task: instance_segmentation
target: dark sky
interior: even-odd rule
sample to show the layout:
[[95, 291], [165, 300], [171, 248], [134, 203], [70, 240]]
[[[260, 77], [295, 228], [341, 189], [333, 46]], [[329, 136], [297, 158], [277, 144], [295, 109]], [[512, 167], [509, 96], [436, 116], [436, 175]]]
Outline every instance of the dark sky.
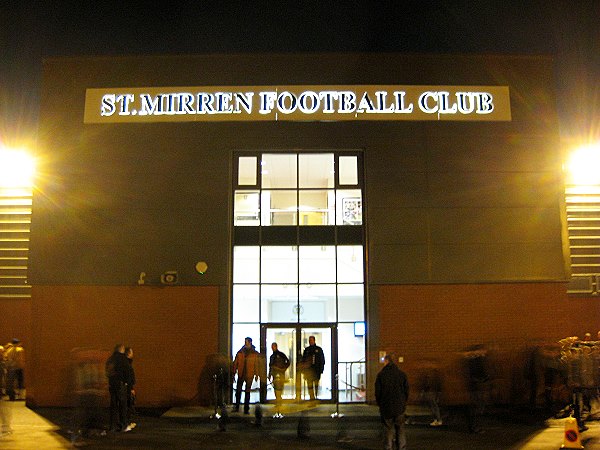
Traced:
[[220, 53], [269, 52], [354, 52], [529, 54], [552, 55], [555, 59], [557, 98], [563, 137], [591, 136], [600, 140], [600, 0], [530, 0], [402, 1], [365, 0], [266, 1], [214, 2], [205, 0], [152, 2], [112, 1], [38, 1], [0, 0], [0, 142], [11, 142], [29, 138], [36, 133], [39, 104], [42, 58], [54, 56]]

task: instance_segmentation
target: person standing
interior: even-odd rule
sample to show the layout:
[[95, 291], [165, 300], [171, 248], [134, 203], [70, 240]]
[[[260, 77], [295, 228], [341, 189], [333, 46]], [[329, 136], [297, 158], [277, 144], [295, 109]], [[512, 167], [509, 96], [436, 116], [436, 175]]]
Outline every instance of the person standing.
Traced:
[[237, 372], [236, 403], [232, 411], [239, 412], [239, 407], [241, 400], [242, 388], [243, 386], [245, 391], [244, 406], [244, 414], [249, 414], [249, 406], [252, 382], [258, 378], [259, 370], [259, 354], [252, 343], [252, 338], [246, 336], [244, 345], [237, 353], [234, 361], [232, 374], [234, 377]]
[[285, 382], [285, 373], [290, 364], [289, 358], [282, 352], [278, 350], [278, 346], [276, 342], [272, 342], [271, 347], [273, 354], [270, 356], [268, 377], [272, 382], [274, 390], [276, 402], [276, 413], [273, 418], [282, 418], [283, 416], [281, 413], [282, 395]]
[[[24, 398], [24, 379], [25, 357], [25, 353], [20, 340], [15, 337], [8, 348], [5, 352], [7, 376], [7, 382], [6, 390], [10, 400], [13, 401], [19, 398]], [[15, 384], [18, 392], [15, 389]]]
[[136, 424], [134, 421], [136, 413], [135, 407], [136, 393], [134, 387], [136, 382], [135, 373], [133, 366], [133, 350], [130, 346], [125, 349], [125, 354], [127, 358], [128, 365], [127, 388], [127, 420], [126, 422], [131, 429], [135, 428]]
[[125, 346], [122, 344], [117, 344], [112, 355], [107, 360], [105, 366], [106, 375], [109, 383], [110, 403], [110, 429], [117, 431], [127, 432], [132, 430], [127, 423], [127, 394], [128, 368], [129, 364], [125, 355]]
[[405, 412], [409, 391], [409, 387], [406, 374], [396, 366], [391, 355], [387, 354], [384, 358], [384, 366], [377, 376], [375, 383], [375, 391], [376, 401], [379, 407], [380, 415], [384, 431], [384, 449], [388, 450], [395, 449], [406, 449], [406, 437], [404, 427]]
[[316, 341], [315, 336], [309, 336], [309, 346], [305, 348], [302, 358], [302, 362], [304, 367], [304, 375], [307, 382], [310, 400], [315, 400], [318, 396], [320, 378], [323, 372], [324, 372], [325, 360], [324, 354], [322, 348], [316, 345]]

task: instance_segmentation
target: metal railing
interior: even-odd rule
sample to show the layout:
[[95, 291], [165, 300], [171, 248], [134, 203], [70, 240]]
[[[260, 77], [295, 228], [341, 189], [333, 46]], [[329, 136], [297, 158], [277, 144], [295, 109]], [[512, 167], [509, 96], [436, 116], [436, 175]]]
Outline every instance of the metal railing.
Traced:
[[344, 365], [344, 370], [340, 371], [338, 383], [338, 398], [346, 402], [365, 402], [366, 398], [365, 394], [366, 390], [366, 363], [363, 359], [356, 361], [343, 361], [339, 362], [340, 366]]

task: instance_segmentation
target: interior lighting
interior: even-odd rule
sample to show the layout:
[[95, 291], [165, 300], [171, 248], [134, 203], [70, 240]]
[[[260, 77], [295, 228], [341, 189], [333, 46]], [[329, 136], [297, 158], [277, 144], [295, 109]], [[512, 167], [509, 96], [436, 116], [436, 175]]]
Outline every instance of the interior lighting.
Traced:
[[32, 187], [35, 170], [35, 163], [33, 158], [25, 151], [21, 149], [14, 149], [0, 146], [0, 187]]
[[567, 162], [566, 168], [567, 170], [567, 182], [571, 185], [600, 185], [600, 143], [581, 147], [572, 152]]

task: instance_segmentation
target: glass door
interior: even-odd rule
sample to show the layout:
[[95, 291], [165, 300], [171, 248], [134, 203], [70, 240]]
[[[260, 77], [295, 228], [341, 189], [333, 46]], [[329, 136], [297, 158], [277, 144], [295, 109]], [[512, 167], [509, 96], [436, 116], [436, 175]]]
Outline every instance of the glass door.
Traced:
[[[335, 340], [336, 334], [334, 325], [319, 325], [314, 326], [284, 325], [263, 325], [261, 331], [261, 352], [265, 355], [266, 373], [268, 373], [270, 357], [273, 353], [272, 344], [277, 344], [277, 349], [285, 354], [290, 359], [290, 365], [285, 374], [285, 380], [282, 397], [283, 401], [311, 401], [310, 389], [316, 390], [316, 399], [323, 401], [331, 401], [337, 399], [337, 388], [334, 382], [337, 371], [337, 357]], [[312, 354], [322, 352], [324, 359], [323, 373], [317, 374], [318, 381], [314, 383], [310, 366], [313, 362]], [[268, 381], [264, 390], [261, 394], [261, 401], [275, 401], [275, 394], [272, 382]]]

